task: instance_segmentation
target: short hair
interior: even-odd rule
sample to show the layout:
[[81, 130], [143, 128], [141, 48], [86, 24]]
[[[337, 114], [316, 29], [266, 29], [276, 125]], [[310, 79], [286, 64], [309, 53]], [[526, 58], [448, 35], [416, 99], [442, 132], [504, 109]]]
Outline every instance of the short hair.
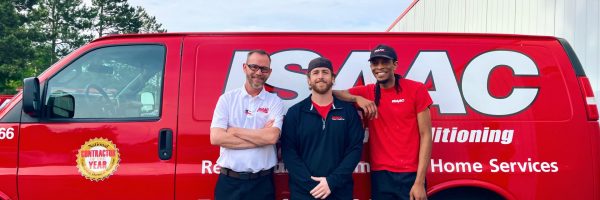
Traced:
[[266, 55], [271, 63], [271, 58], [269, 53], [264, 50], [260, 49], [256, 49], [254, 50], [249, 51], [247, 55], [247, 59], [253, 54], [257, 53], [258, 54], [262, 55]]

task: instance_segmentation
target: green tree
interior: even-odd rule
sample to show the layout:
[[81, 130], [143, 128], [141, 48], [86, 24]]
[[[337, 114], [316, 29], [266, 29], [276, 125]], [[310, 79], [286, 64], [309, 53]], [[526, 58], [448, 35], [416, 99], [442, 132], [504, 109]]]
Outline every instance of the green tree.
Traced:
[[0, 1], [0, 93], [9, 94], [15, 94], [15, 88], [20, 85], [20, 81], [27, 73], [28, 60], [32, 59], [34, 55], [34, 51], [31, 46], [30, 33], [24, 26], [27, 21], [26, 16], [19, 13], [24, 12], [31, 8], [33, 1], [28, 1], [13, 0], [9, 1]]
[[127, 3], [127, 0], [92, 0], [84, 5], [83, 0], [0, 0], [0, 94], [14, 94], [16, 88], [20, 86], [23, 78], [37, 75], [59, 59], [93, 39], [112, 33], [139, 33], [166, 32], [153, 16], [150, 16], [142, 7], [133, 7]]
[[38, 50], [43, 51], [50, 50], [49, 57], [50, 63], [55, 62], [58, 58], [62, 57], [91, 40], [91, 36], [83, 34], [91, 24], [88, 13], [89, 9], [83, 5], [81, 0], [41, 0], [36, 9], [31, 12], [30, 17], [32, 20], [31, 27], [41, 34], [37, 41], [39, 46]]
[[92, 0], [92, 5], [91, 12], [94, 16], [92, 22], [93, 27], [92, 29], [97, 37], [101, 37], [109, 34], [118, 33], [120, 34], [133, 33], [167, 32], [162, 28], [162, 24], [158, 23], [155, 17], [148, 15], [146, 11], [141, 7], [133, 7], [125, 0]]
[[141, 26], [138, 32], [141, 33], [163, 33], [167, 31], [166, 29], [162, 28], [162, 24], [157, 22], [156, 17], [152, 16], [149, 15], [143, 8], [138, 6], [136, 9], [136, 15], [141, 22]]

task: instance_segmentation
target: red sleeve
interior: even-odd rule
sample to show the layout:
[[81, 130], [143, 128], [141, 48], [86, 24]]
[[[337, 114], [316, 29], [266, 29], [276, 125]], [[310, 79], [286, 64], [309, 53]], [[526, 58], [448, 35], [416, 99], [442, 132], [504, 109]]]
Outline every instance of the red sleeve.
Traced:
[[431, 98], [425, 85], [421, 84], [420, 84], [416, 92], [416, 109], [417, 113], [421, 112], [427, 108], [433, 103]]
[[348, 89], [348, 91], [350, 94], [360, 96], [366, 98], [368, 97], [368, 87], [366, 86], [355, 86], [355, 87]]

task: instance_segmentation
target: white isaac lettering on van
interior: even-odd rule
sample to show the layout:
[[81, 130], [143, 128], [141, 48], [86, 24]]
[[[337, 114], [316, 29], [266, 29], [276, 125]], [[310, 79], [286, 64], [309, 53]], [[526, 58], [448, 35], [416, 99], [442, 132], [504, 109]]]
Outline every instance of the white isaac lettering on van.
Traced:
[[[520, 52], [498, 50], [486, 52], [472, 59], [466, 67], [462, 76], [461, 89], [452, 69], [448, 54], [444, 51], [424, 51], [419, 53], [407, 73], [406, 78], [424, 83], [430, 75], [436, 90], [429, 92], [434, 104], [438, 106], [441, 114], [466, 114], [465, 104], [462, 99], [472, 108], [478, 112], [488, 115], [499, 116], [515, 114], [529, 107], [534, 101], [539, 89], [522, 87], [512, 89], [512, 93], [503, 98], [496, 98], [490, 95], [488, 88], [488, 80], [494, 68], [498, 66], [506, 66], [512, 69], [515, 76], [533, 76], [540, 75], [534, 61]], [[292, 91], [297, 94], [296, 98], [283, 100], [287, 108], [309, 96], [309, 90], [305, 87], [306, 75], [286, 70], [286, 66], [296, 64], [307, 70], [309, 61], [320, 56], [315, 52], [307, 50], [288, 50], [272, 54], [272, 74], [267, 83], [279, 88]], [[351, 88], [362, 73], [365, 83], [375, 83], [376, 81], [366, 61], [369, 56], [369, 51], [353, 51], [349, 56], [337, 74], [336, 83], [333, 88], [337, 90]], [[225, 91], [240, 87], [245, 79], [239, 78], [244, 76], [242, 70], [235, 70], [245, 62], [248, 51], [235, 51], [230, 70]]]

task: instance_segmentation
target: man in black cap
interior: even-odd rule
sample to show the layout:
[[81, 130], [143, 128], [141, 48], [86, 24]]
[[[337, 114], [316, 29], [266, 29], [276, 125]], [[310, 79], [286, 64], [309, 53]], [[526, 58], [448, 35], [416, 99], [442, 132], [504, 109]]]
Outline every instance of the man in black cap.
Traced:
[[285, 166], [288, 170], [291, 199], [353, 199], [353, 185], [352, 174], [360, 159], [364, 136], [364, 130], [356, 109], [353, 105], [339, 100], [332, 95], [332, 89], [335, 79], [331, 62], [325, 58], [316, 58], [309, 63], [307, 75], [309, 87], [312, 91], [312, 95], [291, 107], [284, 118], [282, 133], [282, 155]]
[[403, 78], [395, 72], [398, 64], [395, 50], [387, 45], [378, 45], [371, 52], [369, 61], [372, 72], [378, 83], [355, 87], [345, 91], [335, 91], [334, 94], [340, 99], [357, 103], [363, 110], [368, 121], [371, 168], [371, 196], [372, 200], [389, 199], [415, 199], [419, 200], [426, 199], [425, 176], [430, 158], [432, 144], [431, 137], [431, 122], [429, 110], [432, 101], [424, 84]]

